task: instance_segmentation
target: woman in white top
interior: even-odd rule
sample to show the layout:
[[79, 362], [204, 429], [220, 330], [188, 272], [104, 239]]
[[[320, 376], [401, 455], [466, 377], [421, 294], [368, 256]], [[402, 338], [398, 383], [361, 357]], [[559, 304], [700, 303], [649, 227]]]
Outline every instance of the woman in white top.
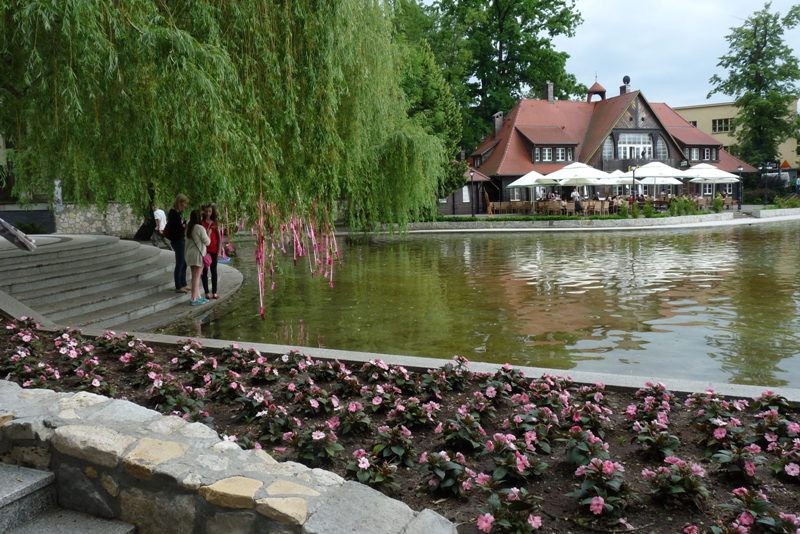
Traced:
[[206, 254], [206, 248], [210, 243], [210, 239], [207, 232], [201, 223], [202, 216], [200, 210], [193, 210], [190, 215], [189, 222], [187, 226], [187, 236], [185, 246], [185, 254], [186, 262], [191, 270], [191, 306], [205, 304], [208, 300], [200, 296], [200, 286], [201, 274], [204, 266], [203, 262], [203, 258]]

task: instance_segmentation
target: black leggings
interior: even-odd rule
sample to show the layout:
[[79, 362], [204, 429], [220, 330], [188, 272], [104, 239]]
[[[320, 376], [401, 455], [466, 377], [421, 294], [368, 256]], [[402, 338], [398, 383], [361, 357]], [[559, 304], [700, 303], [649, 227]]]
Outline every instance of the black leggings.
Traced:
[[[217, 268], [217, 263], [218, 253], [213, 253], [209, 252], [208, 254], [212, 257], [212, 261], [209, 267], [204, 267], [201, 278], [205, 294], [217, 294], [217, 288], [218, 279]], [[212, 291], [209, 293], [208, 278], [209, 269], [211, 273], [211, 279]]]

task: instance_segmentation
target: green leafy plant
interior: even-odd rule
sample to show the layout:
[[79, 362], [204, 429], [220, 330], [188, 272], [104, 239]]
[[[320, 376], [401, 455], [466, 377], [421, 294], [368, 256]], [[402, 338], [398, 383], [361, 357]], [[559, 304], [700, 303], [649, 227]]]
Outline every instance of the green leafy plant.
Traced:
[[394, 427], [382, 426], [378, 428], [378, 432], [374, 443], [371, 450], [372, 454], [381, 459], [394, 463], [410, 467], [414, 465], [414, 448], [411, 431], [403, 425], [398, 425]]
[[367, 453], [364, 449], [357, 449], [353, 454], [353, 459], [349, 461], [346, 467], [347, 473], [360, 482], [375, 487], [393, 490], [399, 487], [395, 481], [395, 474], [397, 470], [397, 466], [372, 454]]
[[709, 496], [709, 492], [703, 481], [707, 473], [699, 464], [687, 462], [675, 456], [667, 456], [664, 461], [664, 465], [660, 466], [656, 470], [644, 469], [641, 474], [650, 487], [652, 495], [662, 499], [693, 502], [699, 509], [705, 499]]
[[435, 494], [446, 494], [461, 498], [465, 492], [463, 483], [468, 477], [462, 456], [460, 461], [453, 461], [448, 453], [443, 451], [429, 453], [423, 452], [420, 456], [419, 460], [424, 480], [423, 487], [425, 491]]

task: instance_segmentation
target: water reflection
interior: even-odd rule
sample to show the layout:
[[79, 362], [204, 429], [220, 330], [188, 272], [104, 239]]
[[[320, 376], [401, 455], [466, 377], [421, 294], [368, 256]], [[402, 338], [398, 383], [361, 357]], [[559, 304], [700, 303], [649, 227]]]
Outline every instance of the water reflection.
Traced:
[[[205, 336], [446, 358], [459, 353], [475, 359], [559, 368], [654, 376], [668, 376], [769, 385], [800, 385], [798, 262], [798, 223], [757, 227], [673, 232], [565, 234], [520, 234], [449, 236], [406, 236], [347, 244], [335, 288], [309, 278], [305, 269], [283, 264], [278, 289], [271, 295], [266, 322], [257, 318], [250, 252], [246, 250], [236, 266], [246, 272], [245, 289], [230, 302], [203, 319], [201, 329]], [[195, 324], [181, 323], [168, 330], [183, 335], [197, 335]]]

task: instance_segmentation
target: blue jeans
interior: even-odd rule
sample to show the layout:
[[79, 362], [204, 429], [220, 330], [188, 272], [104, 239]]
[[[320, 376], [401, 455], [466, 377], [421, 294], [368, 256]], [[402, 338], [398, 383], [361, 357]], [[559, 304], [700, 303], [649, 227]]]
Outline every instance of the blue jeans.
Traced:
[[187, 265], [185, 259], [185, 238], [171, 240], [171, 244], [175, 254], [175, 258], [174, 281], [176, 290], [187, 287], [186, 273]]

